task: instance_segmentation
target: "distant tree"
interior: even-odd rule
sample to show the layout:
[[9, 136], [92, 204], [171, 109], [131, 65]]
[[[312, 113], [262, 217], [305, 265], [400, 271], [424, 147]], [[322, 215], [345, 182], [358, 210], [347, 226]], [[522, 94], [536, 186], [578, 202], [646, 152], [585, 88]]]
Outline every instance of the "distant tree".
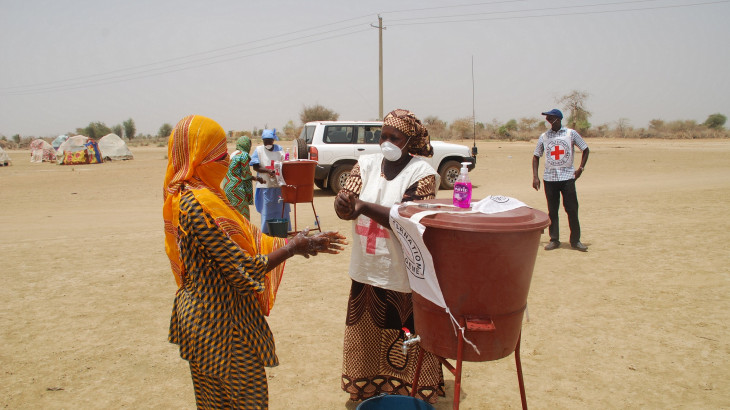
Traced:
[[428, 131], [431, 138], [438, 140], [442, 140], [448, 138], [448, 135], [446, 131], [447, 127], [447, 123], [441, 120], [436, 116], [428, 116], [423, 119], [423, 124]]
[[136, 131], [135, 123], [134, 122], [132, 118], [130, 118], [122, 123], [125, 133], [125, 137], [131, 140], [135, 137]]
[[121, 124], [119, 124], [112, 126], [111, 129], [113, 133], [120, 137], [123, 137], [123, 128]]
[[652, 119], [649, 123], [649, 129], [657, 131], [661, 131], [665, 126], [665, 122], [663, 120], [659, 119]]
[[157, 136], [161, 138], [169, 137], [172, 132], [173, 128], [169, 123], [165, 123], [159, 128]]
[[16, 134], [12, 136], [12, 140], [17, 144], [19, 144], [21, 139], [20, 135], [18, 134]]
[[591, 126], [591, 125], [588, 119], [592, 114], [585, 109], [585, 102], [588, 97], [588, 93], [575, 90], [572, 92], [557, 99], [556, 102], [564, 107], [564, 109], [570, 113], [567, 121], [573, 129], [575, 129], [581, 133], [585, 133]]
[[451, 138], [460, 139], [469, 139], [473, 137], [474, 131], [474, 123], [471, 117], [465, 117], [454, 120], [450, 125], [449, 128]]
[[87, 127], [83, 128], [77, 128], [77, 133], [86, 136], [91, 139], [95, 140], [99, 139], [105, 135], [111, 133], [111, 129], [106, 125], [102, 122], [91, 122]]
[[622, 138], [623, 138], [627, 137], [627, 133], [630, 128], [630, 123], [628, 119], [626, 118], [619, 118], [616, 123], [616, 131], [618, 132], [618, 136]]
[[521, 118], [517, 124], [517, 130], [524, 132], [532, 132], [536, 130], [541, 126], [542, 120], [535, 118], [529, 118], [523, 117], [525, 118]]
[[293, 140], [297, 138], [299, 134], [298, 129], [292, 120], [289, 120], [286, 124], [282, 129], [283, 136], [288, 140]]
[[313, 106], [304, 106], [300, 115], [300, 119], [303, 124], [312, 121], [335, 121], [339, 118], [339, 114], [321, 105], [318, 104]]
[[708, 116], [707, 120], [702, 124], [711, 129], [715, 129], [722, 130], [727, 120], [726, 116], [719, 113], [715, 113]]

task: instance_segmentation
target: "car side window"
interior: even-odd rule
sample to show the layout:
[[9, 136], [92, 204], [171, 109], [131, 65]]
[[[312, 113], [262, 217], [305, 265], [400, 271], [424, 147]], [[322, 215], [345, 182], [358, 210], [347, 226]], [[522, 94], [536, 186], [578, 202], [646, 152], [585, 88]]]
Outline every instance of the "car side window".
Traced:
[[354, 127], [352, 126], [327, 126], [324, 131], [323, 142], [330, 144], [348, 144], [353, 143]]
[[379, 144], [379, 139], [381, 127], [377, 126], [359, 126], [358, 129], [358, 137], [357, 142], [361, 144]]

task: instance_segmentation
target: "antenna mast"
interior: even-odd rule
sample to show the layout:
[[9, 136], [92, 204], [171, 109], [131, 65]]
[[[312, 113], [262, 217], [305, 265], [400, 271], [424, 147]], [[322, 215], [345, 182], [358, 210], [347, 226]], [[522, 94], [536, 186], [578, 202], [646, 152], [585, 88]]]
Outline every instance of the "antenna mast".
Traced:
[[473, 55], [472, 58], [472, 91], [473, 97], [472, 101], [473, 109], [473, 113], [472, 117], [473, 121], [473, 138], [472, 157], [476, 157], [478, 150], [476, 144], [476, 133], [475, 110], [475, 93], [474, 80], [474, 76]]

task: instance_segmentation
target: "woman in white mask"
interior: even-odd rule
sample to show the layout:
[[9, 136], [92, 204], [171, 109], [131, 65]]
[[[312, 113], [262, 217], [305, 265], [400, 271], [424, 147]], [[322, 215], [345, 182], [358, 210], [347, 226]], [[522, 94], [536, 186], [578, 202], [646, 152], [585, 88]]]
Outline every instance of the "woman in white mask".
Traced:
[[[385, 115], [380, 141], [381, 153], [361, 156], [335, 201], [335, 211], [341, 219], [353, 221], [352, 252], [349, 274], [352, 280], [347, 312], [341, 385], [353, 401], [359, 401], [382, 393], [408, 395], [415, 371], [418, 349], [411, 349], [405, 356], [400, 348], [405, 337], [403, 327], [414, 333], [411, 292], [400, 245], [390, 230], [388, 215], [391, 206], [399, 202], [434, 198], [438, 184], [438, 174], [421, 156], [431, 157], [433, 153], [428, 132], [414, 114], [407, 110], [397, 109]], [[418, 397], [433, 403], [439, 395], [443, 396], [443, 375], [439, 361], [432, 354], [426, 353], [419, 378]]]
[[[250, 164], [257, 173], [257, 177], [262, 178], [263, 182], [259, 181], [256, 185], [254, 203], [256, 209], [261, 215], [261, 231], [266, 234], [270, 233], [266, 221], [270, 219], [289, 219], [290, 211], [289, 203], [280, 202], [281, 194], [281, 189], [276, 179], [273, 163], [283, 160], [282, 147], [274, 142], [278, 137], [275, 129], [265, 129], [262, 133], [262, 139], [263, 145], [257, 147], [251, 157]], [[291, 229], [290, 223], [287, 230]]]

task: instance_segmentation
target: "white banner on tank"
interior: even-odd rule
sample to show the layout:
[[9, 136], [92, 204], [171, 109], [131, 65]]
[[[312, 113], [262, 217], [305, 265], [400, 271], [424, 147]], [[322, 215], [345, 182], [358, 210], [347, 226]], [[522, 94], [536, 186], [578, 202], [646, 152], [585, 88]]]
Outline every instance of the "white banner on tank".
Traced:
[[465, 328], [461, 326], [451, 313], [443, 297], [434, 268], [432, 257], [423, 240], [423, 234], [426, 228], [419, 222], [423, 217], [444, 211], [435, 210], [419, 212], [409, 218], [401, 217], [398, 211], [399, 204], [395, 204], [390, 211], [390, 222], [391, 228], [396, 235], [402, 247], [409, 281], [412, 290], [444, 309], [451, 319], [454, 326], [454, 332], [458, 328], [466, 342], [473, 347], [477, 354], [481, 354], [478, 349], [465, 335]]
[[[514, 198], [497, 195], [491, 195], [473, 204], [470, 211], [452, 211], [441, 209], [433, 209], [421, 211], [408, 218], [400, 216], [398, 209], [401, 205], [419, 205], [413, 202], [396, 204], [390, 210], [390, 225], [403, 250], [406, 267], [410, 286], [412, 290], [445, 310], [449, 315], [455, 327], [459, 329], [465, 341], [479, 354], [478, 348], [465, 337], [465, 328], [460, 325], [448, 308], [439, 285], [431, 255], [423, 240], [423, 234], [426, 228], [420, 221], [424, 217], [439, 213], [478, 213], [491, 214], [509, 211], [521, 207], [528, 207], [524, 203]], [[438, 208], [455, 208], [455, 206], [446, 204], [434, 205]]]

